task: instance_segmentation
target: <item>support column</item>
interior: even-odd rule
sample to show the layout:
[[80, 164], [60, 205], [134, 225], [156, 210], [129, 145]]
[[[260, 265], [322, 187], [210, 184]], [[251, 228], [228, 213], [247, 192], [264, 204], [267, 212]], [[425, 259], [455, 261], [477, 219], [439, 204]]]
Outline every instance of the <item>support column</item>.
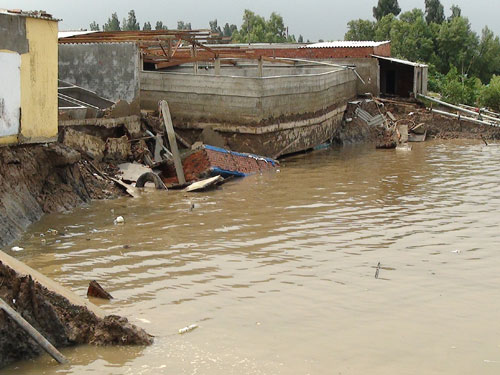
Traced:
[[263, 76], [263, 60], [261, 56], [258, 60], [258, 76], [262, 78]]
[[215, 74], [216, 76], [220, 76], [221, 74], [221, 64], [220, 57], [218, 56], [216, 56], [215, 61], [214, 68], [215, 66]]

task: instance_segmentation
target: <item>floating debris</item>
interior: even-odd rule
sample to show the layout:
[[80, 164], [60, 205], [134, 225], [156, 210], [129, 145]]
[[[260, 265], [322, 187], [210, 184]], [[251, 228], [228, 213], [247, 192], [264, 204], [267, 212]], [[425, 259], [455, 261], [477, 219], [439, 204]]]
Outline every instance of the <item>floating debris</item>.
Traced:
[[379, 261], [378, 263], [375, 274], [375, 278], [378, 279], [379, 275], [379, 272], [381, 264]]
[[193, 324], [186, 327], [179, 329], [179, 334], [184, 334], [193, 330], [199, 327], [198, 326], [197, 324]]
[[23, 251], [24, 249], [24, 248], [17, 246], [15, 246], [10, 249], [13, 251], [17, 251], [15, 252], [19, 251]]
[[125, 222], [124, 218], [122, 217], [124, 216], [118, 216], [114, 221], [115, 226], [117, 224], [121, 224]]

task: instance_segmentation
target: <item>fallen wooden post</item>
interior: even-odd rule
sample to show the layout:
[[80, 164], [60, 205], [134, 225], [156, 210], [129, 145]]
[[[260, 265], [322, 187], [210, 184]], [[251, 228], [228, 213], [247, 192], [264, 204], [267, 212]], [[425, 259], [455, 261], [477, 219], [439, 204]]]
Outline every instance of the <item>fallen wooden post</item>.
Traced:
[[177, 145], [176, 137], [168, 105], [166, 101], [162, 100], [159, 104], [160, 106], [164, 121], [173, 158], [177, 176], [179, 184], [186, 184], [182, 163]]
[[64, 364], [68, 363], [68, 361], [60, 352], [27, 321], [18, 313], [13, 309], [0, 297], [0, 308], [12, 319], [27, 333], [49, 354], [59, 363]]

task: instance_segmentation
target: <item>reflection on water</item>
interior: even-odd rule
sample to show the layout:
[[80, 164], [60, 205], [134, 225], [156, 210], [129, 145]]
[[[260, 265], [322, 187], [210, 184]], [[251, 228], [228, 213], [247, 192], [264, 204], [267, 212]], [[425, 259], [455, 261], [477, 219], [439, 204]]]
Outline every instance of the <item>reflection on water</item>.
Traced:
[[[329, 150], [294, 157], [283, 161], [281, 171], [230, 182], [220, 190], [194, 195], [177, 192], [145, 192], [141, 198], [94, 203], [66, 214], [48, 215], [31, 229], [18, 244], [26, 249], [13, 255], [83, 296], [90, 280], [97, 279], [116, 299], [98, 303], [111, 313], [124, 315], [156, 336], [155, 345], [147, 348], [104, 348], [82, 347], [63, 350], [73, 365], [58, 367], [47, 357], [15, 365], [1, 373], [44, 374], [380, 374], [498, 374], [500, 370], [500, 328], [497, 323], [500, 300], [499, 214], [500, 204], [500, 148], [469, 141], [416, 144], [412, 152], [381, 151], [366, 146]], [[195, 323], [201, 327], [184, 335], [176, 334], [179, 328]], [[113, 225], [114, 217], [124, 215], [125, 225]], [[378, 280], [374, 277], [378, 261], [381, 265]], [[59, 231], [57, 235], [45, 233], [50, 227]]]

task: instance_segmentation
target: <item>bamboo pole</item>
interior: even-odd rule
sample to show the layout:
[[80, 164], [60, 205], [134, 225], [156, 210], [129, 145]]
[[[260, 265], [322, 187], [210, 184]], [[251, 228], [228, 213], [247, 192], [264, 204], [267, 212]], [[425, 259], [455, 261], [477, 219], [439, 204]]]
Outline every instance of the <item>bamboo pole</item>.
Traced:
[[12, 319], [27, 333], [49, 354], [60, 364], [65, 364], [69, 362], [60, 352], [27, 321], [18, 313], [13, 309], [0, 297], [0, 308]]

